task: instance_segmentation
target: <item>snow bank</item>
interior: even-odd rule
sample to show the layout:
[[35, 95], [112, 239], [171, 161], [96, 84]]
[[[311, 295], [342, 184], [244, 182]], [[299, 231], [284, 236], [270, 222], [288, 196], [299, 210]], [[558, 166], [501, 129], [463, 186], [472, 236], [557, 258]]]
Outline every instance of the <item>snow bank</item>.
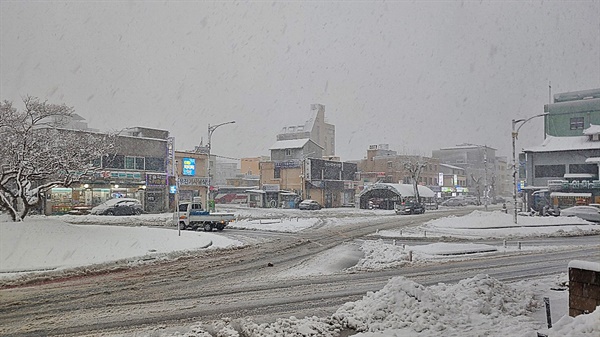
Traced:
[[574, 318], [565, 317], [558, 321], [552, 329], [541, 330], [542, 323], [531, 318], [530, 313], [540, 305], [532, 293], [501, 282], [486, 275], [478, 275], [453, 285], [440, 284], [426, 287], [402, 277], [392, 278], [381, 291], [369, 293], [360, 300], [344, 304], [332, 316], [325, 318], [314, 317], [279, 319], [272, 323], [257, 324], [248, 319], [231, 320], [227, 319], [209, 323], [196, 323], [184, 332], [160, 334], [155, 330], [153, 333], [158, 336], [207, 337], [211, 336], [228, 337], [259, 337], [304, 336], [337, 337], [344, 331], [353, 336], [358, 337], [454, 336], [458, 337], [493, 336], [501, 337], [512, 336], [535, 337], [538, 331], [548, 334], [552, 337], [596, 336], [600, 329], [600, 311]]

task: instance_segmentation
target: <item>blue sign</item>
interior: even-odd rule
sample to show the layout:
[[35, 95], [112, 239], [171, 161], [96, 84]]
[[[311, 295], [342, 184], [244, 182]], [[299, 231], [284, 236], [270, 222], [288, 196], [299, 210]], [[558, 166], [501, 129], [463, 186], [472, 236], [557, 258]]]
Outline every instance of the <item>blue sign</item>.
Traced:
[[183, 165], [182, 174], [188, 176], [194, 176], [195, 174], [195, 158], [183, 158]]
[[169, 193], [172, 194], [173, 194], [177, 193], [177, 189], [176, 185], [170, 185], [169, 188]]

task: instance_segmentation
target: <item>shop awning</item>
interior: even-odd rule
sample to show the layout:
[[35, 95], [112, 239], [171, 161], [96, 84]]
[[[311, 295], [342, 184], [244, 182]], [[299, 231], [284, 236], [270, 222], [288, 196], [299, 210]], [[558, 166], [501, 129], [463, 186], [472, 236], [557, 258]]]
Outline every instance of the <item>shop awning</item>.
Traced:
[[552, 197], [564, 197], [583, 198], [591, 198], [592, 194], [590, 193], [578, 193], [558, 192], [553, 192], [549, 195]]

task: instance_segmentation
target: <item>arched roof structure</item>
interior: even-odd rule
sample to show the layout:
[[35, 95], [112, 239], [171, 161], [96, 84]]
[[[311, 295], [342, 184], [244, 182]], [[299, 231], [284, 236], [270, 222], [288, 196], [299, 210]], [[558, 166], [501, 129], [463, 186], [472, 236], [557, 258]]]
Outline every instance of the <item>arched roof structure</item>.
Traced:
[[[403, 198], [415, 197], [413, 185], [407, 184], [376, 183], [375, 183], [366, 187], [359, 195], [360, 204], [360, 208], [368, 208], [368, 201], [372, 198], [379, 198], [393, 201], [397, 201]], [[420, 197], [425, 198], [430, 198], [435, 197], [435, 193], [432, 190], [425, 186], [418, 185], [417, 187]]]

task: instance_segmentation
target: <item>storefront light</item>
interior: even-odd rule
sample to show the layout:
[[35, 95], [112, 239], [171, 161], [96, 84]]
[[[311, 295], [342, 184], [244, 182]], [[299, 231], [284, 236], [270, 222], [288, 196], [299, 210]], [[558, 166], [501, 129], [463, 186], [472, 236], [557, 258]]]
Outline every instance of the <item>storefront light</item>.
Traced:
[[84, 183], [83, 188], [88, 189], [89, 188], [89, 184], [85, 184]]
[[118, 189], [119, 187], [118, 183], [117, 185], [116, 183], [114, 186], [114, 189]]

